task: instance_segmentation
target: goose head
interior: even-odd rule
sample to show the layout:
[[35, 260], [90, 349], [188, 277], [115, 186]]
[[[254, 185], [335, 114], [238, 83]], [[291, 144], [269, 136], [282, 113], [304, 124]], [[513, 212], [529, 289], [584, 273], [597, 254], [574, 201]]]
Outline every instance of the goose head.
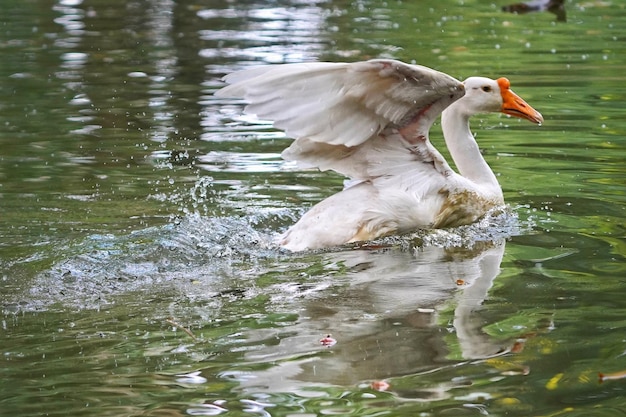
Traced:
[[456, 103], [463, 108], [463, 113], [469, 116], [480, 113], [500, 112], [511, 116], [525, 119], [537, 124], [543, 123], [543, 116], [529, 105], [519, 96], [510, 89], [510, 83], [508, 79], [503, 77], [496, 80], [484, 77], [470, 77], [463, 82], [466, 94]]

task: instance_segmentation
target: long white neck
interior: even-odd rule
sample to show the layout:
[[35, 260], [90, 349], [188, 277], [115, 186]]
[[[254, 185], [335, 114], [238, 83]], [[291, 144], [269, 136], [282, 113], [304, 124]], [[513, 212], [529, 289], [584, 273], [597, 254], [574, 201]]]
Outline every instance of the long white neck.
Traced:
[[486, 188], [488, 192], [493, 193], [501, 197], [502, 193], [501, 189], [496, 177], [483, 157], [477, 143], [470, 130], [469, 123], [469, 115], [463, 111], [463, 107], [459, 100], [448, 107], [442, 114], [442, 128], [446, 144], [460, 174], [478, 185]]

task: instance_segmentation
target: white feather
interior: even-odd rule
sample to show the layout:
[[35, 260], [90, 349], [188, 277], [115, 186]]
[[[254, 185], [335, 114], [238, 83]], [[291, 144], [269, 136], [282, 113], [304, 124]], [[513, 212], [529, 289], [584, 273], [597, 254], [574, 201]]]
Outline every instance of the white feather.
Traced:
[[[501, 91], [499, 81], [475, 77], [466, 80], [465, 85], [447, 75], [423, 66], [406, 64], [392, 60], [373, 60], [356, 63], [306, 63], [259, 67], [227, 75], [224, 79], [229, 85], [215, 93], [222, 97], [240, 97], [249, 102], [245, 111], [271, 121], [295, 140], [282, 154], [284, 159], [297, 162], [303, 166], [335, 171], [349, 177], [344, 190], [318, 203], [281, 237], [279, 243], [285, 248], [296, 251], [337, 245], [354, 241], [370, 239], [392, 233], [404, 233], [422, 227], [441, 227], [473, 222], [493, 206], [502, 203], [502, 193], [495, 177], [482, 157], [468, 126], [468, 117], [479, 112], [504, 110], [503, 99], [506, 94], [523, 104], [511, 114], [541, 123], [541, 115], [508, 90], [508, 80], [502, 81], [508, 91]], [[456, 174], [427, 138], [432, 122], [447, 108], [442, 123], [448, 147], [462, 175]]]
[[428, 105], [447, 94], [455, 94], [458, 98], [462, 89], [460, 82], [447, 75], [425, 67], [406, 64], [391, 60], [373, 60], [351, 64], [343, 63], [313, 63], [289, 64], [249, 69], [228, 75], [224, 79], [230, 85], [218, 91], [215, 95], [223, 97], [240, 97], [251, 103], [245, 108], [246, 113], [256, 114], [259, 118], [273, 120], [276, 127], [285, 131], [288, 136], [295, 138], [307, 138], [312, 141], [336, 145], [357, 146], [375, 136], [390, 124], [401, 124], [403, 120], [411, 117]]

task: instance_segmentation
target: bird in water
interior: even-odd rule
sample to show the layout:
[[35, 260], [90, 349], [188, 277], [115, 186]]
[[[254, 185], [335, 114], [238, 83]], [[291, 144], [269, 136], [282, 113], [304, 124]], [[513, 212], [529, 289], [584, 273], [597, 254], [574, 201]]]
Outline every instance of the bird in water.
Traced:
[[529, 0], [531, 1], [517, 3], [508, 5], [502, 7], [502, 11], [518, 14], [522, 14], [536, 12], [548, 11], [555, 14], [557, 18], [557, 21], [566, 22], [566, 12], [564, 2], [564, 0]]
[[[334, 171], [349, 177], [344, 189], [313, 206], [299, 221], [278, 238], [279, 245], [293, 252], [316, 249], [369, 240], [388, 235], [406, 233], [425, 228], [444, 228], [470, 224], [481, 218], [491, 209], [504, 204], [503, 194], [496, 177], [483, 157], [469, 126], [469, 117], [480, 113], [499, 112], [541, 124], [543, 116], [511, 90], [509, 80], [504, 78], [471, 77], [462, 82], [444, 73], [422, 66], [385, 58], [353, 63], [302, 63], [262, 66], [235, 72], [224, 77], [227, 86], [216, 92], [216, 96], [242, 98], [248, 102], [244, 112], [272, 122], [294, 140], [281, 154], [285, 160], [298, 162], [300, 166]], [[429, 130], [439, 115], [446, 145], [458, 171], [454, 171], [429, 140]]]

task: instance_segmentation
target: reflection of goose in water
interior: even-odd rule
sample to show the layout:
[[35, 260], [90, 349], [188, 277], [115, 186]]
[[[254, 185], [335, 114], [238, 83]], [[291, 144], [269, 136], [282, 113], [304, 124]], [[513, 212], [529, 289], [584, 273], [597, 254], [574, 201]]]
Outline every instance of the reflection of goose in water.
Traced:
[[[493, 208], [503, 204], [503, 195], [495, 175], [483, 158], [469, 127], [469, 118], [477, 113], [500, 112], [536, 123], [543, 122], [542, 116], [512, 91], [506, 77], [495, 80], [482, 77], [471, 77], [461, 82], [443, 73], [425, 67], [392, 60], [372, 60], [358, 63], [305, 63], [259, 67], [230, 74], [224, 78], [230, 85], [218, 91], [216, 96], [244, 98], [250, 103], [244, 111], [269, 120], [296, 140], [282, 154], [285, 159], [297, 161], [302, 165], [335, 171], [351, 178], [349, 185], [342, 191], [317, 204], [280, 238], [279, 244], [289, 250], [298, 251], [340, 245], [345, 243], [369, 240], [386, 235], [410, 232], [420, 228], [445, 228], [473, 223]], [[428, 139], [430, 127], [440, 114], [446, 144], [460, 174], [455, 173]]]
[[[476, 249], [425, 247], [417, 256], [397, 250], [374, 252], [360, 250], [323, 254], [330, 262], [342, 267], [346, 272], [332, 278], [334, 283], [315, 299], [311, 297], [289, 299], [289, 306], [299, 313], [299, 321], [283, 329], [288, 336], [281, 338], [279, 343], [246, 353], [246, 361], [276, 362], [275, 366], [263, 371], [254, 372], [250, 379], [240, 381], [243, 387], [264, 387], [271, 391], [289, 391], [316, 383], [350, 385], [360, 381], [406, 375], [431, 370], [441, 365], [450, 351], [447, 339], [452, 336], [466, 359], [490, 357], [507, 347], [493, 340], [481, 330], [484, 323], [475, 313], [485, 299], [488, 291], [499, 272], [505, 246], [502, 242], [478, 244]], [[339, 342], [325, 354], [319, 354], [320, 346], [317, 342], [327, 331]], [[455, 305], [451, 324], [437, 324], [438, 311], [451, 305]], [[264, 330], [245, 332], [250, 339], [268, 338]], [[450, 327], [454, 327], [454, 334], [449, 333]]]

